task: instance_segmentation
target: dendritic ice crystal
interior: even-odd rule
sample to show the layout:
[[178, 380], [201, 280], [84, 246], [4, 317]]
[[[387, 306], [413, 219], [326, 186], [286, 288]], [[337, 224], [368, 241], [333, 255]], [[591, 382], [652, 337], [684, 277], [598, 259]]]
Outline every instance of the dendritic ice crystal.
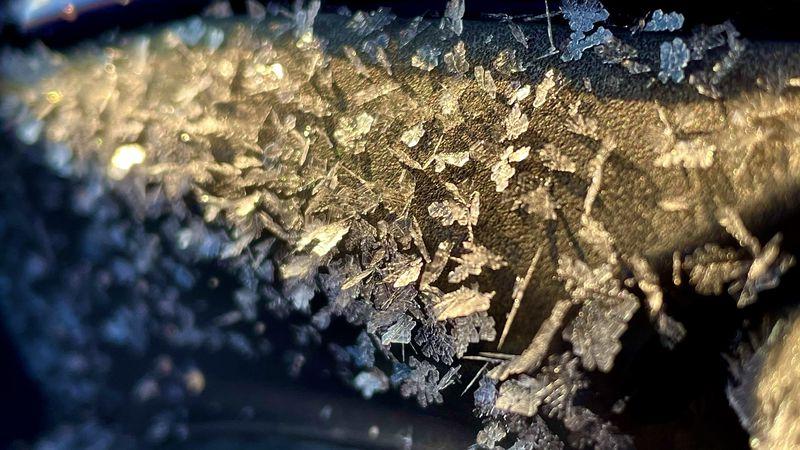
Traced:
[[[471, 23], [463, 0], [449, 0], [440, 15], [403, 19], [387, 8], [331, 13], [318, 1], [265, 6], [248, 1], [251, 17], [229, 17], [222, 7], [155, 32], [116, 34], [61, 55], [40, 45], [27, 50], [3, 49], [0, 59], [0, 113], [14, 129], [14, 139], [26, 147], [0, 169], [0, 192], [14, 200], [0, 204], [0, 233], [10, 250], [0, 260], [10, 276], [0, 278], [0, 302], [21, 337], [32, 368], [52, 397], [75, 408], [61, 409], [57, 420], [90, 430], [102, 414], [99, 398], [126, 398], [111, 381], [115, 352], [140, 362], [131, 400], [159, 410], [148, 422], [147, 442], [155, 445], [186, 434], [185, 399], [202, 395], [211, 382], [200, 355], [226, 353], [245, 364], [261, 361], [282, 364], [293, 379], [329, 373], [368, 399], [392, 390], [424, 407], [444, 403], [462, 391], [482, 423], [477, 443], [508, 448], [629, 448], [633, 442], [613, 425], [615, 419], [590, 402], [594, 376], [612, 377], [631, 328], [646, 328], [669, 350], [691, 333], [672, 311], [672, 292], [658, 255], [672, 255], [672, 281], [699, 294], [720, 296], [745, 310], [795, 265], [780, 232], [763, 238], [739, 212], [755, 202], [747, 190], [798, 182], [798, 102], [776, 90], [747, 90], [727, 99], [727, 86], [748, 77], [731, 76], [753, 57], [730, 22], [678, 36], [684, 16], [656, 10], [629, 33], [622, 33], [599, 0], [565, 0], [544, 17], [503, 17], [498, 22]], [[54, 182], [26, 190], [23, 170], [54, 174]], [[675, 90], [694, 95], [695, 111], [670, 97]], [[87, 225], [80, 230], [59, 230], [54, 216]], [[780, 156], [781, 165], [772, 172], [762, 167], [764, 154]], [[123, 425], [93, 432], [98, 436], [133, 433]], [[702, 241], [701, 230], [716, 230], [728, 240]], [[41, 218], [25, 208], [44, 204]], [[318, 371], [317, 358], [332, 365]], [[11, 285], [20, 296], [4, 294]]]

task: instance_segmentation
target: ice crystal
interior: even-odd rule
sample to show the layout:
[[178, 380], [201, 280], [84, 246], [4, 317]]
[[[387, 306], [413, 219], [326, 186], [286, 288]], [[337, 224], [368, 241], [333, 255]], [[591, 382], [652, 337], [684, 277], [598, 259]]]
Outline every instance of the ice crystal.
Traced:
[[421, 70], [429, 72], [439, 65], [439, 56], [442, 54], [441, 49], [426, 43], [418, 47], [411, 59], [411, 65]]
[[633, 272], [639, 287], [646, 297], [646, 303], [650, 317], [660, 336], [662, 342], [666, 347], [671, 348], [677, 343], [682, 340], [685, 335], [686, 331], [683, 325], [673, 319], [664, 312], [664, 295], [657, 275], [647, 261], [643, 258], [639, 256], [633, 256], [629, 258]]
[[337, 129], [333, 133], [334, 138], [339, 145], [351, 150], [355, 153], [360, 153], [364, 151], [364, 143], [359, 140], [370, 132], [375, 119], [365, 111], [354, 118], [344, 117], [339, 120]]
[[535, 378], [526, 375], [522, 375], [518, 378], [505, 381], [500, 386], [499, 392], [496, 400], [495, 407], [499, 410], [531, 417], [536, 414], [542, 401], [542, 386], [540, 381]]
[[519, 72], [525, 71], [525, 67], [521, 61], [517, 57], [516, 49], [503, 49], [496, 56], [492, 63], [494, 69], [504, 74], [509, 75]]
[[436, 361], [440, 361], [445, 364], [452, 364], [455, 351], [452, 335], [448, 334], [444, 322], [432, 320], [422, 324], [418, 329], [415, 335], [414, 340], [421, 348], [423, 355]]
[[559, 151], [554, 144], [548, 143], [538, 151], [538, 155], [546, 167], [552, 171], [556, 171], [570, 173], [574, 173], [577, 169], [577, 164]]
[[431, 262], [427, 264], [421, 277], [420, 284], [423, 289], [438, 280], [446, 265], [450, 257], [451, 252], [454, 246], [453, 242], [445, 241], [439, 242], [439, 244]]
[[508, 432], [505, 426], [499, 421], [491, 420], [478, 433], [476, 439], [476, 443], [481, 446], [487, 448], [491, 448], [493, 449], [497, 447], [497, 443], [502, 440], [507, 436]]
[[365, 77], [369, 77], [369, 73], [368, 70], [358, 55], [355, 49], [349, 46], [344, 46], [342, 50], [346, 56], [357, 73]]
[[565, 318], [571, 307], [571, 302], [568, 300], [561, 300], [556, 303], [547, 319], [540, 327], [524, 352], [520, 355], [512, 360], [498, 366], [489, 372], [489, 377], [502, 381], [507, 379], [512, 375], [535, 371], [546, 358], [551, 341], [563, 324]]
[[[398, 46], [401, 48], [409, 43], [423, 30], [429, 25], [427, 22], [423, 24], [423, 17], [419, 16], [414, 18], [409, 22], [407, 26], [399, 31], [398, 42]], [[422, 23], [422, 28], [419, 27]]]
[[614, 37], [607, 42], [601, 45], [594, 47], [594, 52], [600, 57], [604, 64], [619, 64], [631, 74], [637, 74], [649, 72], [653, 70], [647, 65], [637, 61], [638, 51], [632, 46], [615, 37]]
[[[513, 146], [508, 146], [500, 156], [500, 160], [491, 167], [491, 180], [495, 182], [496, 188], [496, 192], [503, 192], [508, 186], [510, 180], [516, 172], [515, 168], [511, 166], [511, 163], [518, 163], [528, 158], [530, 151], [530, 146], [521, 147], [515, 150]], [[527, 129], [527, 118], [525, 118], [525, 126]]]
[[627, 323], [638, 308], [638, 299], [622, 288], [607, 263], [592, 269], [582, 261], [565, 258], [559, 259], [558, 275], [565, 281], [565, 285], [574, 303], [581, 305], [580, 314], [567, 327], [564, 332], [564, 338], [572, 343], [575, 353], [580, 357], [584, 367], [589, 370], [599, 369], [604, 372], [610, 371], [613, 365], [614, 359], [621, 347], [619, 338], [627, 328]]
[[514, 203], [511, 209], [517, 209], [522, 208], [526, 213], [537, 216], [546, 220], [557, 220], [556, 212], [557, 206], [551, 197], [548, 186], [543, 185], [536, 189], [523, 194], [514, 199]]
[[684, 68], [687, 66], [690, 59], [690, 52], [684, 41], [680, 38], [675, 38], [670, 42], [663, 42], [660, 47], [660, 70], [658, 76], [659, 80], [664, 83], [671, 79], [674, 83], [680, 83], [684, 78]]
[[313, 244], [311, 252], [319, 256], [323, 256], [330, 252], [342, 238], [345, 235], [349, 232], [350, 227], [346, 224], [342, 222], [337, 222], [318, 227], [306, 232], [297, 242], [297, 249], [302, 250]]
[[381, 343], [384, 345], [389, 345], [395, 343], [407, 344], [411, 342], [411, 335], [412, 331], [416, 325], [416, 322], [407, 315], [403, 314], [399, 316], [396, 322], [389, 327], [381, 336]]
[[474, 402], [476, 410], [476, 414], [480, 417], [493, 415], [497, 396], [497, 388], [494, 380], [487, 377], [484, 377], [479, 380], [479, 385], [473, 394]]
[[538, 108], [544, 105], [551, 90], [556, 86], [555, 77], [555, 73], [553, 69], [549, 69], [545, 74], [543, 78], [537, 86], [535, 91], [535, 95], [533, 103], [533, 108]]
[[676, 31], [683, 27], [684, 20], [684, 16], [677, 12], [664, 13], [661, 9], [657, 9], [652, 14], [652, 16], [645, 26], [643, 30], [651, 32]]
[[473, 288], [462, 286], [455, 291], [443, 295], [439, 301], [433, 305], [433, 313], [438, 321], [466, 316], [476, 312], [485, 311], [490, 307], [491, 300], [494, 296], [495, 292], [483, 293]]
[[736, 249], [724, 248], [714, 244], [707, 244], [694, 250], [692, 254], [686, 257], [682, 266], [689, 271], [689, 280], [697, 292], [706, 295], [718, 295], [722, 293], [726, 284], [747, 273], [747, 264]]
[[355, 365], [362, 368], [370, 368], [374, 366], [375, 359], [374, 355], [375, 349], [373, 342], [366, 332], [362, 332], [357, 339], [356, 345], [350, 346], [346, 349], [350, 355]]
[[469, 151], [463, 151], [459, 152], [450, 152], [437, 154], [433, 156], [433, 161], [435, 162], [434, 169], [436, 173], [440, 173], [444, 171], [448, 165], [455, 167], [463, 167], [469, 160], [470, 156]]
[[689, 169], [707, 169], [713, 165], [716, 146], [706, 143], [702, 138], [694, 138], [689, 140], [683, 139], [675, 141], [670, 151], [659, 156], [654, 162], [655, 165], [661, 167], [681, 167]]
[[466, 49], [463, 41], [458, 41], [449, 52], [445, 53], [443, 59], [448, 70], [448, 71], [462, 75], [468, 72], [470, 66], [466, 59]]
[[394, 288], [401, 288], [417, 281], [420, 275], [422, 267], [422, 258], [410, 258], [408, 259], [389, 264], [387, 267], [388, 274], [384, 277], [383, 281], [386, 283], [391, 283]]
[[379, 393], [387, 391], [389, 388], [389, 379], [382, 371], [376, 368], [374, 368], [361, 372], [354, 378], [353, 382], [354, 386], [359, 390], [365, 399], [369, 399], [373, 397], [375, 393]]
[[491, 70], [485, 69], [481, 66], [476, 66], [474, 69], [474, 73], [475, 79], [482, 91], [488, 93], [491, 98], [494, 98], [496, 95], [497, 88], [494, 81], [490, 71]]
[[410, 370], [401, 381], [400, 390], [401, 395], [407, 398], [415, 395], [418, 402], [422, 407], [426, 407], [430, 404], [440, 403], [444, 400], [440, 392], [439, 383], [440, 375], [434, 366], [426, 361], [419, 361], [412, 355], [409, 360], [409, 366]]
[[507, 316], [501, 336], [497, 348], [500, 349], [504, 343], [506, 337], [515, 318], [526, 290], [532, 278], [535, 269], [542, 254], [543, 248], [540, 246], [535, 253], [527, 270], [524, 276], [522, 277], [517, 276], [512, 291], [512, 307]]
[[467, 279], [470, 275], [480, 275], [485, 266], [493, 270], [497, 270], [506, 265], [502, 257], [494, 254], [487, 248], [469, 241], [464, 241], [463, 244], [464, 253], [457, 257], [452, 257], [458, 264], [448, 275], [448, 281], [451, 283], [460, 283]]
[[460, 36], [463, 31], [463, 17], [465, 10], [465, 0], [448, 0], [445, 9], [444, 15], [441, 21], [440, 28], [443, 29], [447, 29], [451, 31], [456, 35]]
[[586, 37], [583, 33], [576, 32], [572, 33], [566, 48], [562, 54], [561, 59], [566, 62], [580, 60], [586, 50], [596, 46], [609, 43], [613, 38], [613, 34], [607, 29], [601, 26], [594, 32]]
[[401, 141], [407, 146], [411, 148], [416, 146], [425, 133], [424, 126], [424, 122], [420, 122], [413, 126], [402, 133], [401, 137]]
[[585, 33], [592, 30], [597, 22], [601, 22], [607, 20], [609, 16], [608, 12], [598, 0], [565, 0], [562, 4], [561, 9], [564, 16], [568, 20], [570, 28], [575, 32], [580, 32]]
[[358, 35], [364, 37], [382, 29], [393, 22], [396, 17], [388, 8], [380, 7], [374, 11], [367, 13], [360, 11], [356, 12], [347, 23], [346, 27], [354, 32]]
[[467, 351], [469, 344], [476, 343], [480, 341], [493, 341], [496, 337], [495, 320], [484, 311], [480, 311], [463, 317], [458, 317], [452, 320], [452, 329], [451, 333], [453, 337], [455, 346], [455, 353], [457, 357], [462, 357]]

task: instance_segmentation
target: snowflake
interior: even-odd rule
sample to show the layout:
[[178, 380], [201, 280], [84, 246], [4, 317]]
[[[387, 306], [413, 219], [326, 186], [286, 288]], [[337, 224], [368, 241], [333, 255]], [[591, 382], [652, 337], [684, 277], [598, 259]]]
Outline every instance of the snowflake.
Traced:
[[451, 333], [455, 342], [455, 351], [457, 357], [462, 357], [468, 349], [469, 344], [481, 341], [492, 341], [496, 338], [495, 320], [484, 311], [482, 311], [463, 317], [455, 318], [452, 322], [452, 329]]
[[460, 283], [465, 280], [471, 275], [480, 275], [484, 267], [488, 267], [492, 270], [497, 270], [506, 265], [502, 257], [496, 255], [485, 247], [470, 241], [464, 241], [463, 246], [465, 253], [458, 257], [451, 257], [459, 264], [448, 275], [448, 281], [451, 283]]
[[439, 403], [443, 401], [439, 386], [440, 374], [434, 366], [426, 361], [419, 361], [413, 355], [409, 359], [409, 369], [401, 378], [400, 393], [405, 398], [415, 396], [420, 406], [426, 407], [430, 404]]
[[496, 192], [503, 192], [508, 186], [510, 180], [516, 172], [515, 168], [511, 166], [511, 163], [517, 163], [525, 160], [529, 156], [530, 146], [521, 147], [515, 150], [513, 146], [508, 146], [500, 156], [500, 160], [491, 167], [491, 180], [495, 182], [496, 188]]

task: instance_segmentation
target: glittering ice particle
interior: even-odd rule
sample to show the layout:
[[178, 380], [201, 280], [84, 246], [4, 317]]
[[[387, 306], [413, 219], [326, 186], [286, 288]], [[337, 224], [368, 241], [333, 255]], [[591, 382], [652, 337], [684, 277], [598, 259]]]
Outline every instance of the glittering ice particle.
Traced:
[[660, 51], [660, 70], [658, 77], [661, 82], [666, 83], [669, 79], [679, 84], [684, 78], [684, 69], [688, 64], [690, 57], [689, 49], [681, 38], [676, 38], [669, 42], [665, 42], [661, 44]]
[[665, 13], [660, 9], [658, 9], [653, 12], [651, 19], [648, 21], [643, 30], [651, 32], [675, 31], [683, 27], [684, 20], [684, 16], [678, 12]]
[[439, 65], [439, 57], [441, 54], [441, 50], [428, 44], [425, 44], [420, 46], [412, 57], [411, 62], [412, 66], [424, 71], [430, 71]]

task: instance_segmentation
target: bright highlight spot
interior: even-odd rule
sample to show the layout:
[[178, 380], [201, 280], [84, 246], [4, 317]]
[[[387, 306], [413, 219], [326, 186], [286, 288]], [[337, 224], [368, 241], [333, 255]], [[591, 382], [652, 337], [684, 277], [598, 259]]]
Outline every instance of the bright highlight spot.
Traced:
[[123, 178], [134, 165], [141, 164], [145, 158], [145, 150], [140, 144], [125, 144], [118, 147], [115, 151], [110, 162], [111, 166], [109, 172], [109, 174], [112, 178], [119, 179]]

